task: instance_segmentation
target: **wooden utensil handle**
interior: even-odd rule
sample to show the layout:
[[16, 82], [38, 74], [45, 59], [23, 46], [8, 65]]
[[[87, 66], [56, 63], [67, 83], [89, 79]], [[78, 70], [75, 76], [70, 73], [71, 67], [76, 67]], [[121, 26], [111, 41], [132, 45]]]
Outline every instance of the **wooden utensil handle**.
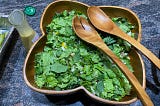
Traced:
[[117, 65], [125, 75], [131, 83], [136, 90], [137, 93], [139, 98], [140, 98], [143, 104], [143, 105], [148, 106], [153, 106], [153, 104], [151, 100], [143, 88], [140, 84], [139, 82], [134, 75], [128, 68], [123, 62], [122, 64], [122, 62], [110, 49], [109, 50], [107, 46], [106, 48], [106, 45], [101, 46], [103, 45], [101, 45], [100, 49], [106, 53], [110, 58], [111, 56], [111, 58]]
[[117, 37], [118, 36], [123, 39], [127, 41], [133, 46], [144, 54], [148, 59], [154, 63], [157, 67], [158, 68], [160, 69], [160, 59], [157, 58], [159, 57], [157, 57], [150, 51], [146, 48], [139, 42], [137, 41], [133, 38], [129, 36], [125, 33], [119, 28], [116, 26], [115, 26], [111, 33], [114, 35], [114, 33]]

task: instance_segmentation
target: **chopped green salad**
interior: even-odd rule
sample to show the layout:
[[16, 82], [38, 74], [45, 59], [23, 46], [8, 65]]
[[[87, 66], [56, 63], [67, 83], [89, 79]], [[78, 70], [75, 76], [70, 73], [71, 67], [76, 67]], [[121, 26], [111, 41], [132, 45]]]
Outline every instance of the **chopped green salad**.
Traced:
[[[76, 88], [76, 87], [83, 86], [89, 91], [97, 96], [105, 99], [114, 100], [119, 100], [126, 95], [130, 95], [131, 86], [129, 82], [117, 66], [113, 63], [109, 57], [108, 57], [95, 47], [81, 40], [75, 33], [72, 28], [72, 20], [75, 15], [82, 16], [87, 18], [84, 14], [78, 11], [73, 10], [69, 12], [65, 10], [61, 13], [57, 13], [53, 18], [51, 22], [47, 27], [47, 39], [46, 44], [43, 51], [35, 55], [35, 82], [39, 88], [43, 88], [42, 87], [59, 91]], [[123, 62], [123, 63], [127, 65], [129, 69], [133, 71], [128, 54], [130, 50], [131, 46], [129, 43], [114, 36], [104, 33], [99, 32], [104, 41], [109, 47]], [[135, 27], [126, 20], [128, 19], [117, 17], [112, 19], [118, 26], [130, 36], [134, 37], [135, 35], [130, 31]]]

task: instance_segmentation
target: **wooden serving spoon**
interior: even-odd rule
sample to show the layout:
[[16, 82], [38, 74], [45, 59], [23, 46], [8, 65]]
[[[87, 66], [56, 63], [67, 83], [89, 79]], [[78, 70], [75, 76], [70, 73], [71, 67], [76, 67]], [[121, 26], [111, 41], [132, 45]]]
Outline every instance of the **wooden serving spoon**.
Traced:
[[160, 69], [160, 59], [159, 59], [150, 51], [146, 48], [140, 43], [133, 38], [129, 36], [124, 32], [109, 18], [100, 8], [95, 6], [92, 6], [88, 8], [87, 13], [90, 20], [93, 25], [98, 29], [113, 35], [120, 37], [122, 39], [126, 40], [128, 42], [140, 51], [150, 60]]
[[144, 105], [153, 106], [153, 104], [149, 97], [138, 81], [134, 75], [122, 61], [111, 51], [103, 41], [101, 37], [100, 37], [98, 33], [87, 21], [87, 20], [81, 17], [80, 20], [77, 16], [75, 17], [74, 17], [73, 21], [72, 25], [73, 23], [73, 28], [76, 34], [83, 40], [91, 44], [92, 44], [100, 49], [110, 57], [118, 66], [127, 77], [135, 89], [137, 93], [138, 96], [141, 100]]

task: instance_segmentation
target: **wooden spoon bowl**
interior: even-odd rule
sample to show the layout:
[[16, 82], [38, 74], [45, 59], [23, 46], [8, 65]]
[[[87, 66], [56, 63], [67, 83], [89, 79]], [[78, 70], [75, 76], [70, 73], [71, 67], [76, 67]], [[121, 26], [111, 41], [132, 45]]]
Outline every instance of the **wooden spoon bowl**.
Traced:
[[135, 38], [138, 39], [136, 40], [140, 42], [141, 38], [141, 33], [142, 29], [140, 21], [138, 17], [134, 12], [129, 9], [121, 7], [115, 6], [97, 6], [104, 11], [110, 18], [115, 17], [123, 17], [127, 18], [128, 21], [134, 25], [135, 25], [135, 27], [133, 31], [133, 32], [137, 34], [136, 35]]
[[[76, 10], [81, 11], [85, 14], [87, 13], [87, 9], [89, 6], [85, 4], [75, 1], [56, 1], [49, 4], [44, 11], [41, 18], [40, 26], [42, 33], [43, 36], [40, 37], [38, 41], [36, 41], [29, 51], [26, 58], [24, 65], [23, 70], [24, 79], [27, 85], [32, 89], [36, 91], [44, 94], [57, 95], [68, 95], [73, 93], [78, 92], [82, 90], [90, 97], [95, 100], [101, 102], [108, 104], [128, 104], [132, 103], [137, 100], [135, 91], [133, 90], [135, 89], [132, 90], [130, 95], [129, 96], [125, 96], [122, 100], [118, 101], [115, 101], [103, 99], [96, 96], [92, 94], [82, 86], [78, 87], [74, 89], [67, 90], [61, 91], [57, 91], [49, 89], [43, 88], [38, 88], [35, 83], [34, 80], [35, 71], [34, 68], [34, 64], [35, 54], [42, 51], [45, 45], [46, 39], [46, 27], [51, 21], [53, 17], [56, 12], [61, 12], [65, 10], [69, 10], [69, 11], [73, 9]], [[137, 33], [137, 40], [140, 41], [141, 35], [141, 25], [139, 20], [135, 14], [131, 11], [127, 9], [119, 7], [111, 6], [103, 6], [99, 8], [106, 10], [104, 11], [112, 17], [118, 17], [116, 16], [126, 17], [131, 23], [136, 25], [135, 33]], [[145, 77], [145, 70], [143, 62], [141, 56], [134, 50], [132, 50], [129, 55], [130, 55], [132, 65], [134, 70], [134, 74], [144, 89], [145, 87], [146, 80]]]

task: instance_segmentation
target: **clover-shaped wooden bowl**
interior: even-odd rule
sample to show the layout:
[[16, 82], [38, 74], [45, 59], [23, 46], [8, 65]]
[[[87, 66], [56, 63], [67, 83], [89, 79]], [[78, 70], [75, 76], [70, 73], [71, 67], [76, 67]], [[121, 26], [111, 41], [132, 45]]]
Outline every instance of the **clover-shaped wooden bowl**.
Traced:
[[[39, 38], [39, 40], [35, 42], [28, 53], [25, 61], [23, 71], [25, 83], [32, 89], [36, 91], [44, 94], [57, 95], [66, 95], [74, 93], [79, 91], [82, 90], [90, 97], [95, 100], [108, 104], [129, 104], [137, 100], [135, 91], [133, 90], [135, 89], [132, 90], [130, 95], [129, 96], [125, 96], [122, 100], [118, 101], [115, 101], [103, 99], [99, 97], [98, 97], [91, 93], [82, 86], [78, 87], [74, 89], [59, 91], [43, 88], [38, 88], [35, 83], [34, 78], [35, 73], [34, 68], [34, 62], [35, 54], [42, 51], [45, 45], [46, 39], [46, 27], [51, 21], [53, 17], [56, 12], [61, 12], [65, 10], [77, 10], [83, 12], [85, 15], [87, 11], [87, 9], [89, 6], [83, 3], [82, 3], [75, 1], [57, 1], [50, 3], [46, 8], [43, 13], [41, 19], [40, 27], [43, 35]], [[139, 20], [137, 16], [130, 10], [125, 8], [114, 6], [100, 6], [100, 8], [106, 12], [110, 17], [126, 17], [130, 22], [136, 26], [136, 28], [133, 32], [137, 33], [137, 40], [140, 41], [141, 35], [141, 25]], [[145, 80], [146, 82], [145, 75], [145, 70], [143, 62], [139, 54], [134, 50], [132, 50], [129, 55], [130, 55], [132, 65], [134, 70], [134, 74], [139, 81], [141, 85], [145, 88]]]

